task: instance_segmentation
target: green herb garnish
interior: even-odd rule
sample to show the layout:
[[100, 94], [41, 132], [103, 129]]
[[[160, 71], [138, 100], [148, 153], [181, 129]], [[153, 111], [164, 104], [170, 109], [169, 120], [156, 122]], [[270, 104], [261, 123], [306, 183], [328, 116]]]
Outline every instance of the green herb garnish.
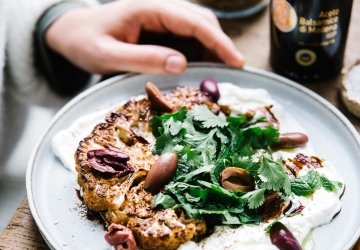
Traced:
[[[307, 177], [290, 180], [282, 164], [282, 159], [272, 160], [270, 146], [279, 141], [279, 131], [272, 126], [264, 128], [256, 127], [257, 123], [265, 121], [264, 117], [250, 120], [245, 116], [234, 117], [230, 116], [226, 118], [213, 114], [207, 106], [195, 105], [189, 113], [184, 106], [178, 112], [161, 116], [155, 116], [150, 122], [156, 141], [153, 152], [157, 154], [168, 152], [175, 152], [178, 157], [178, 165], [176, 175], [164, 188], [163, 192], [156, 195], [154, 201], [154, 205], [165, 209], [170, 207], [183, 209], [189, 217], [199, 218], [203, 216], [215, 224], [237, 225], [262, 222], [263, 218], [257, 213], [257, 208], [261, 206], [265, 199], [264, 195], [266, 191], [278, 191], [285, 196], [289, 196], [292, 190], [295, 194], [309, 194], [321, 185], [328, 190], [332, 190], [340, 184], [329, 181], [324, 177], [319, 175], [317, 180], [312, 181], [313, 172]], [[254, 177], [258, 189], [250, 192], [232, 191], [222, 188], [220, 180], [220, 173], [229, 166], [237, 167], [245, 169]]]
[[321, 175], [316, 171], [312, 170], [310, 170], [306, 175], [293, 179], [290, 181], [291, 185], [291, 191], [295, 194], [299, 196], [306, 196], [310, 195], [316, 191], [318, 189], [322, 187], [327, 191], [331, 192], [336, 190], [337, 188], [341, 188], [343, 183], [335, 181], [332, 181]]

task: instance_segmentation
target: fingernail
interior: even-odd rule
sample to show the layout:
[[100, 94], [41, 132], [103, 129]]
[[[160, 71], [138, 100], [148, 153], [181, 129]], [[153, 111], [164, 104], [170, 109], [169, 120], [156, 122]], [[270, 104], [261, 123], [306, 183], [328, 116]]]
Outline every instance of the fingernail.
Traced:
[[245, 63], [245, 59], [243, 55], [238, 51], [236, 52], [236, 56], [238, 60], [239, 67], [243, 67], [243, 66]]
[[169, 73], [173, 74], [177, 74], [181, 73], [184, 69], [186, 64], [183, 58], [179, 56], [171, 55], [173, 56], [169, 56], [166, 60], [165, 70]]

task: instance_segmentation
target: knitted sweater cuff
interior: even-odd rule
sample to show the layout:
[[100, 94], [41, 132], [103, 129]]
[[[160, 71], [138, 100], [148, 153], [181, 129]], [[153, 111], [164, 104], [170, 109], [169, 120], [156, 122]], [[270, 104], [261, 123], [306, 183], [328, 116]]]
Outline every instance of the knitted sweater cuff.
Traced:
[[[23, 0], [9, 1], [3, 1], [7, 4], [6, 18], [7, 22], [6, 43], [6, 77], [7, 88], [13, 93], [23, 99], [33, 100], [35, 97], [38, 101], [40, 93], [48, 93], [47, 78], [43, 75], [45, 71], [41, 71], [35, 66], [37, 60], [41, 61], [43, 59], [36, 59], [35, 52], [36, 37], [35, 30], [40, 19], [47, 10], [55, 4], [66, 1], [60, 0], [37, 0], [35, 1]], [[97, 0], [73, 0], [65, 2], [76, 2], [88, 7], [96, 6], [100, 4]], [[56, 59], [51, 58], [51, 62]], [[46, 95], [43, 99], [46, 101]]]
[[46, 45], [44, 34], [53, 22], [63, 14], [72, 9], [85, 7], [85, 4], [78, 2], [64, 1], [50, 6], [39, 19], [35, 28], [35, 46], [36, 64], [45, 76], [51, 88], [59, 94], [66, 95], [70, 95], [75, 93], [82, 89], [90, 79], [91, 74], [75, 66], [63, 57], [52, 50]]

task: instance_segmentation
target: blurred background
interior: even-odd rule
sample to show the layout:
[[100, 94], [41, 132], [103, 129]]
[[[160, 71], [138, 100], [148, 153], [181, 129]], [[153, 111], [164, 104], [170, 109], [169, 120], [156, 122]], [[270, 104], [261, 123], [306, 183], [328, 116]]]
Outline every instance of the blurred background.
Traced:
[[[41, 88], [38, 93], [25, 99], [18, 96], [16, 92], [10, 88], [10, 83], [5, 83], [4, 89], [1, 94], [0, 102], [0, 117], [4, 118], [0, 120], [2, 128], [0, 138], [1, 138], [0, 165], [0, 232], [2, 232], [26, 195], [26, 186], [25, 179], [27, 163], [34, 145], [48, 124], [59, 109], [71, 99], [71, 97], [60, 97], [56, 95], [51, 96], [41, 97], [42, 92]], [[94, 84], [100, 79], [95, 77], [88, 85], [88, 87]], [[99, 0], [104, 3], [112, 1], [110, 0]]]

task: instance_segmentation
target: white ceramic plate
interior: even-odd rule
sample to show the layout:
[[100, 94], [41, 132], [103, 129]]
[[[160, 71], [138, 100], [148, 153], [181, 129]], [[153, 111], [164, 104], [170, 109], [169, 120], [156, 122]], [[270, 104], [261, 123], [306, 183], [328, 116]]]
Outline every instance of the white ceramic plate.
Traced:
[[307, 132], [317, 155], [332, 162], [345, 180], [346, 191], [342, 199], [342, 211], [331, 223], [316, 229], [313, 234], [316, 248], [329, 250], [348, 249], [355, 243], [360, 234], [360, 140], [357, 132], [349, 121], [334, 107], [324, 99], [300, 85], [277, 75], [252, 68], [246, 68], [242, 70], [234, 69], [218, 64], [191, 64], [184, 74], [177, 76], [161, 76], [132, 74], [111, 78], [87, 90], [79, 95], [62, 108], [53, 119], [34, 149], [28, 165], [27, 178], [27, 192], [29, 204], [35, 220], [48, 245], [53, 249], [92, 249], [97, 250], [110, 249], [103, 239], [104, 230], [100, 224], [87, 220], [79, 207], [79, 202], [70, 179], [70, 174], [52, 152], [51, 147], [51, 140], [55, 133], [70, 126], [78, 117], [123, 101], [140, 94], [145, 94], [144, 85], [147, 81], [151, 81], [164, 91], [170, 90], [177, 86], [186, 85], [198, 86], [202, 79], [210, 76], [220, 82], [231, 82], [242, 87], [253, 88], [265, 88], [277, 102], [283, 105], [287, 114], [292, 116]]

